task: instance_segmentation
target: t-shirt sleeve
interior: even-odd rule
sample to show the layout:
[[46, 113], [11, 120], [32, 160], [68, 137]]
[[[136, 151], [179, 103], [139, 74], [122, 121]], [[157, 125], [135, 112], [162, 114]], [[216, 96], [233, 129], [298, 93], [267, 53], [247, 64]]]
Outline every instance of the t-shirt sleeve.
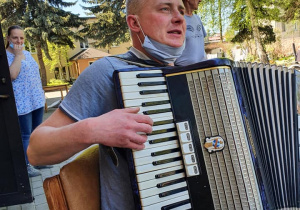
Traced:
[[76, 121], [91, 117], [95, 117], [101, 115], [114, 109], [117, 107], [116, 99], [112, 77], [113, 72], [114, 70], [113, 66], [107, 58], [103, 58], [95, 62], [84, 70], [82, 74], [78, 77], [76, 81], [62, 102], [59, 107], [62, 111], [72, 119]]

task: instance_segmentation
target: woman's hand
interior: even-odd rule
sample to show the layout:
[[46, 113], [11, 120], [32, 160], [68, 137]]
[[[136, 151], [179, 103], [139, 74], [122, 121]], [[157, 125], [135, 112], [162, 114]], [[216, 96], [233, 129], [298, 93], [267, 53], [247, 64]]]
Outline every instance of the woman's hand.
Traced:
[[14, 44], [12, 50], [12, 52], [15, 56], [25, 60], [25, 57], [23, 53], [23, 45]]

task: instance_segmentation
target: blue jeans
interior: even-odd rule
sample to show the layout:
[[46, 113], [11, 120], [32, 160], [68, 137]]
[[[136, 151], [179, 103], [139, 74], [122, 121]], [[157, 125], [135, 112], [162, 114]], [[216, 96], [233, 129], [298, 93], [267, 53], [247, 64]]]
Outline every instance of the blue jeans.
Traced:
[[29, 164], [27, 156], [27, 150], [29, 143], [30, 136], [33, 131], [36, 127], [42, 123], [43, 117], [44, 107], [37, 109], [27, 114], [18, 116], [19, 118], [19, 122], [21, 133], [23, 145], [23, 147], [25, 155], [26, 164]]

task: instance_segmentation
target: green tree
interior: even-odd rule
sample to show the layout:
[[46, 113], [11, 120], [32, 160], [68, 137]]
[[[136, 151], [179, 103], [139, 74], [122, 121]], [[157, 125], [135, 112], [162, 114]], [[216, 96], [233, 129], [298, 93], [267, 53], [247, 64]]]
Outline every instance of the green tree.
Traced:
[[51, 61], [47, 56], [43, 56], [43, 59], [46, 65], [50, 67], [50, 71], [52, 71], [56, 68], [54, 67], [59, 67], [60, 69], [65, 66], [69, 66], [71, 64], [69, 63], [68, 62], [68, 52], [70, 49], [71, 48], [67, 45], [59, 45], [52, 43], [48, 42], [48, 51], [51, 58]]
[[125, 6], [125, 1], [123, 0], [81, 0], [85, 3], [91, 4], [91, 6], [81, 6], [88, 11], [87, 14], [95, 16], [96, 20], [91, 23], [86, 25], [81, 31], [82, 36], [95, 40], [91, 44], [95, 47], [101, 47], [110, 49], [113, 44], [118, 44], [124, 42], [130, 41], [130, 36], [126, 21]]
[[209, 35], [213, 35], [215, 33], [219, 32], [220, 34], [221, 42], [223, 42], [224, 29], [228, 24], [229, 14], [231, 13], [232, 9], [232, 4], [233, 4], [232, 0], [204, 0], [199, 4], [198, 14], [200, 14], [202, 19], [204, 23], [204, 25]]
[[242, 42], [244, 40], [254, 39], [258, 56], [261, 62], [268, 63], [268, 57], [265, 48], [265, 44], [276, 41], [275, 36], [272, 27], [266, 24], [271, 20], [276, 19], [276, 15], [280, 11], [275, 7], [267, 0], [236, 0], [234, 4], [234, 10], [230, 17], [232, 21], [231, 23], [231, 27], [238, 32], [233, 40], [234, 41]]
[[300, 18], [300, 1], [298, 0], [273, 0], [274, 5], [282, 9], [284, 12], [280, 13], [283, 15], [280, 15], [281, 21], [286, 22], [288, 22], [294, 20], [299, 20]]
[[61, 6], [66, 7], [74, 5], [76, 3], [68, 3], [61, 0], [29, 0], [25, 1], [17, 0], [11, 0], [0, 2], [0, 11], [2, 18], [2, 24], [6, 26], [17, 24], [23, 27], [25, 32], [26, 38], [30, 44], [36, 48], [38, 60], [40, 67], [41, 77], [43, 86], [47, 84], [46, 68], [43, 59], [43, 51], [50, 61], [51, 57], [49, 54], [47, 41], [59, 45], [67, 45], [73, 48], [74, 46], [71, 37], [78, 39], [81, 37], [71, 30], [71, 28], [77, 28], [84, 23], [84, 20], [78, 16], [60, 9]]

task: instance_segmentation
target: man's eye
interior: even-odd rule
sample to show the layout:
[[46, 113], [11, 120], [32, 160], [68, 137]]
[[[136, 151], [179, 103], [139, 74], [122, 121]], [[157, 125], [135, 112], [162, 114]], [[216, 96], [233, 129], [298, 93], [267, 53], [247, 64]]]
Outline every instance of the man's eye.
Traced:
[[169, 8], [164, 8], [160, 9], [163, 11], [169, 11]]

